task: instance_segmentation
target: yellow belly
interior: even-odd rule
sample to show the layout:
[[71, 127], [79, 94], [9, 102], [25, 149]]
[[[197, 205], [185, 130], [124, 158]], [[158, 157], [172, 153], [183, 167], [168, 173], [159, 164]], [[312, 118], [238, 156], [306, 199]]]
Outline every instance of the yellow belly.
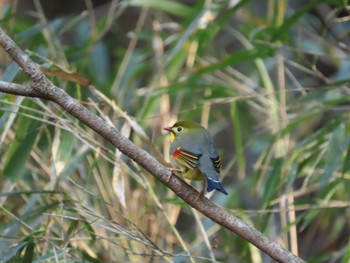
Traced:
[[198, 169], [191, 169], [184, 165], [187, 163], [177, 161], [173, 158], [171, 157], [170, 159], [171, 163], [173, 166], [182, 170], [180, 173], [183, 177], [189, 180], [200, 181], [204, 180], [205, 178], [204, 174]]
[[204, 174], [198, 169], [188, 169], [187, 171], [182, 173], [182, 176], [185, 178], [190, 180], [201, 181], [205, 179]]

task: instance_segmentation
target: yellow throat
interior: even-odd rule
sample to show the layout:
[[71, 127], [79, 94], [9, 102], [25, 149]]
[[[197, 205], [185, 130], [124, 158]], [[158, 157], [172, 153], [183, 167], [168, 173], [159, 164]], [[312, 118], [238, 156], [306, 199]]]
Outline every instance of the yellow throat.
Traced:
[[171, 138], [171, 142], [174, 142], [172, 141], [176, 138], [175, 137], [174, 133], [171, 132], [170, 134]]

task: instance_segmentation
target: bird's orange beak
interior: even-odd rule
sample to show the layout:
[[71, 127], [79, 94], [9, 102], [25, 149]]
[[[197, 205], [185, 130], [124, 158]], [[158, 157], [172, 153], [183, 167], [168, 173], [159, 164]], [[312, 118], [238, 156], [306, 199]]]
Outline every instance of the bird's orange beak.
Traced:
[[165, 127], [162, 129], [168, 132], [171, 132], [171, 128], [173, 127]]

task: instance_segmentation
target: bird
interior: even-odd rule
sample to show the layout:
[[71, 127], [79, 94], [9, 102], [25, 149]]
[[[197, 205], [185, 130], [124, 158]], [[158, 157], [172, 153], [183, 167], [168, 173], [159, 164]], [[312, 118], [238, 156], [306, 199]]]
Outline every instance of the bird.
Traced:
[[228, 193], [219, 181], [219, 177], [221, 169], [221, 158], [218, 153], [213, 140], [209, 132], [201, 125], [193, 121], [179, 120], [172, 126], [162, 128], [166, 131], [169, 132], [171, 137], [170, 154], [170, 162], [175, 167], [174, 171], [181, 171], [182, 176], [189, 180], [204, 181], [202, 190], [197, 197], [204, 194], [206, 184], [206, 191], [210, 192], [215, 189], [228, 196]]

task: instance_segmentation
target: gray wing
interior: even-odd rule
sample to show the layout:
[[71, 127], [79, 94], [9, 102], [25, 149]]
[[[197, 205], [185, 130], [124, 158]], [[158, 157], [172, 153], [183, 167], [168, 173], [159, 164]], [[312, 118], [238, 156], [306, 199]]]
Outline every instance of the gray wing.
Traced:
[[[200, 166], [202, 167], [206, 166], [212, 170], [213, 168], [219, 174], [221, 170], [221, 159], [216, 149], [215, 145], [211, 136], [208, 131], [204, 129], [201, 129], [197, 132], [197, 136], [193, 138], [189, 138], [188, 136], [182, 137], [176, 137], [172, 145], [170, 150], [172, 154], [179, 146], [183, 150], [185, 150], [195, 155], [204, 156], [199, 159], [203, 159]], [[209, 145], [208, 149], [203, 149], [203, 145]], [[209, 173], [212, 174], [212, 172]]]
[[215, 145], [212, 138], [209, 133], [205, 129], [206, 134], [205, 135], [206, 140], [209, 146], [209, 155], [211, 162], [208, 163], [211, 163], [214, 167], [215, 171], [219, 174], [220, 174], [221, 168], [221, 158], [218, 153]]

